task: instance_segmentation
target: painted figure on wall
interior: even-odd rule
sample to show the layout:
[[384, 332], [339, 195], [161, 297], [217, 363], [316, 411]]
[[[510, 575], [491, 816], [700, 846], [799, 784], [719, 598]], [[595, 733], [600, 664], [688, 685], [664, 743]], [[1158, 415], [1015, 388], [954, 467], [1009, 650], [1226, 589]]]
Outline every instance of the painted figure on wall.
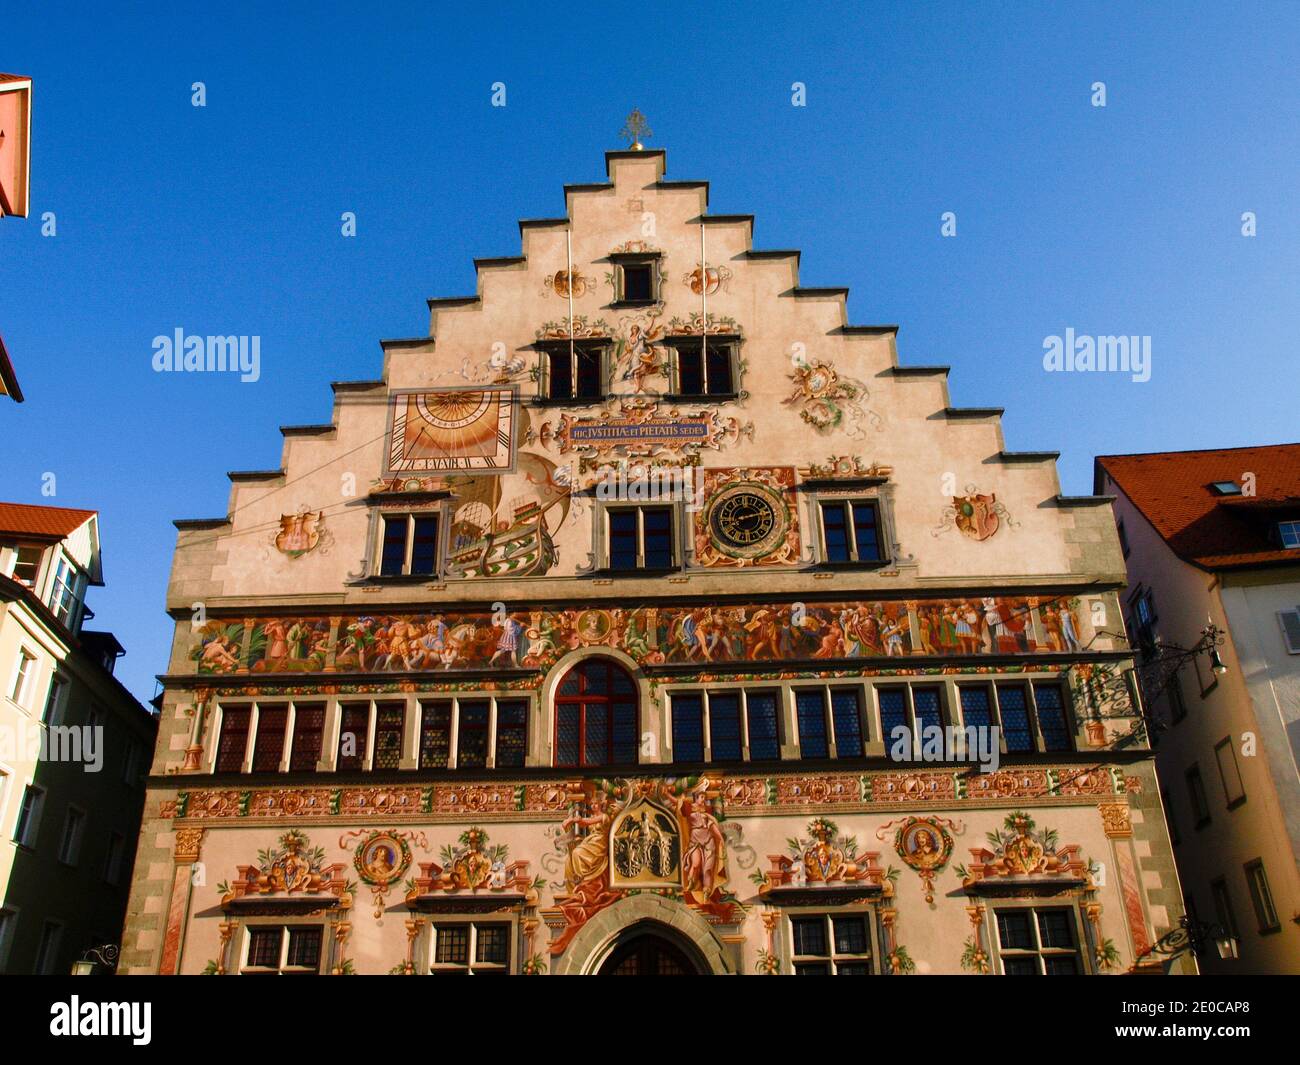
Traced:
[[[332, 645], [328, 619], [269, 618], [256, 621], [249, 640], [248, 658], [252, 672], [321, 672], [333, 649], [335, 671], [368, 673], [440, 671], [507, 667], [546, 668], [568, 650], [602, 646], [622, 649], [640, 664], [709, 664], [751, 661], [896, 659], [913, 655], [960, 656], [1017, 655], [1082, 650], [1076, 599], [1032, 601], [1022, 597], [984, 597], [977, 599], [836, 602], [798, 605], [779, 603], [514, 611], [496, 615], [483, 612], [343, 617]], [[236, 623], [211, 621], [198, 630], [190, 655], [202, 673], [233, 673], [239, 668], [244, 629]]]

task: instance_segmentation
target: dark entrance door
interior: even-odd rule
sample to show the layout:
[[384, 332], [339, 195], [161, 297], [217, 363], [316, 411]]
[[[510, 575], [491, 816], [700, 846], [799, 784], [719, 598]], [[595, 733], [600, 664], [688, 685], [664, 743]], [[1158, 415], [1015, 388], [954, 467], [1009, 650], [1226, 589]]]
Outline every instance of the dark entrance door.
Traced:
[[658, 935], [644, 934], [635, 937], [618, 946], [600, 968], [597, 975], [699, 975], [699, 969], [678, 946]]

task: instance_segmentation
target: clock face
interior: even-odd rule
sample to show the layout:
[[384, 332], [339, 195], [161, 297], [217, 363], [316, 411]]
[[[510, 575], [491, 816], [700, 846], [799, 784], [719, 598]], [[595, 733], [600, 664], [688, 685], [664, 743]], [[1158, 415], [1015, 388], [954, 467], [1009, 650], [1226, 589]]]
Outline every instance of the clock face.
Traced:
[[709, 507], [708, 517], [709, 527], [721, 551], [737, 558], [755, 558], [769, 553], [785, 534], [788, 522], [784, 506], [776, 494], [759, 485], [737, 485], [725, 489], [714, 498]]

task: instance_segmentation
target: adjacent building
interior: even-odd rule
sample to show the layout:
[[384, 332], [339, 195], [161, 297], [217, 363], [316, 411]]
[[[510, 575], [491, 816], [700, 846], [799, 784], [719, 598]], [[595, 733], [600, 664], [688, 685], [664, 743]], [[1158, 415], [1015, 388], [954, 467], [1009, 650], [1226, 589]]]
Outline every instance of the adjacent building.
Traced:
[[1096, 491], [1116, 495], [1115, 512], [1130, 581], [1125, 606], [1129, 629], [1162, 683], [1157, 641], [1192, 648], [1208, 623], [1223, 629], [1222, 674], [1212, 671], [1207, 656], [1198, 656], [1171, 678], [1149, 709], [1157, 725], [1157, 760], [1188, 913], [1238, 938], [1239, 959], [1207, 958], [1202, 967], [1209, 972], [1300, 973], [1300, 772], [1300, 443], [1276, 446], [1099, 457], [1096, 461]]
[[478, 260], [475, 294], [430, 300], [427, 335], [384, 341], [381, 377], [335, 382], [329, 423], [286, 426], [276, 467], [234, 474], [225, 516], [181, 520], [166, 605], [176, 626], [124, 940], [123, 970], [136, 973], [678, 974], [1048, 974], [1191, 970], [1191, 960], [1152, 952], [1183, 911], [1152, 758], [1129, 682], [1132, 654], [1118, 629], [1124, 567], [1107, 498], [1062, 495], [1052, 453], [1007, 450], [997, 410], [953, 406], [945, 367], [900, 364], [894, 326], [850, 324], [844, 289], [800, 286], [798, 251], [754, 249], [752, 216], [709, 214], [706, 182], [665, 180], [665, 153], [637, 148], [606, 154], [606, 180], [566, 187], [564, 217], [521, 221], [522, 254]]
[[98, 515], [90, 510], [0, 503], [0, 762], [0, 973], [65, 973], [88, 949], [118, 947], [144, 799], [144, 779], [156, 734], [156, 717], [139, 704], [113, 675], [114, 664], [124, 650], [111, 633], [87, 629], [86, 589], [102, 583]]

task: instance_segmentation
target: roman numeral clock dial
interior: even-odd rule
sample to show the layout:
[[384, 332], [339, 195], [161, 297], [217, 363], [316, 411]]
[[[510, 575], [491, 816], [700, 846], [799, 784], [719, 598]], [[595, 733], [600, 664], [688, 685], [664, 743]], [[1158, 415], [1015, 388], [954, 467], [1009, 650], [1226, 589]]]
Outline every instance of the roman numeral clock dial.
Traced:
[[708, 527], [718, 550], [732, 557], [752, 559], [768, 554], [781, 542], [788, 528], [788, 514], [781, 498], [765, 486], [753, 482], [728, 486], [709, 501], [707, 515]]

